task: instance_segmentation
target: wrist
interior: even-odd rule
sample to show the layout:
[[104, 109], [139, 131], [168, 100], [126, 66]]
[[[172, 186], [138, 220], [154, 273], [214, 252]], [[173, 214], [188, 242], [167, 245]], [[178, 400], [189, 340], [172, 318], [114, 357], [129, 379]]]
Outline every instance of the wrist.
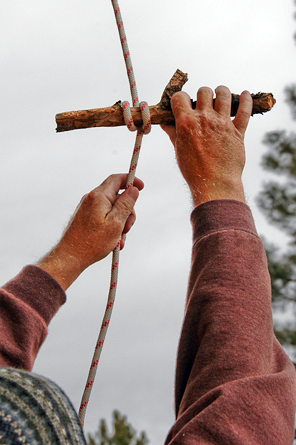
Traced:
[[66, 291], [82, 272], [84, 269], [81, 265], [77, 258], [58, 246], [57, 244], [45, 257], [38, 261], [36, 265], [48, 273], [60, 284], [64, 291]]
[[194, 206], [195, 207], [205, 202], [215, 200], [227, 199], [239, 201], [245, 203], [245, 199], [243, 186], [241, 180], [222, 183], [220, 179], [217, 183], [212, 182], [209, 184], [203, 183], [202, 186], [199, 184], [190, 187], [191, 194]]

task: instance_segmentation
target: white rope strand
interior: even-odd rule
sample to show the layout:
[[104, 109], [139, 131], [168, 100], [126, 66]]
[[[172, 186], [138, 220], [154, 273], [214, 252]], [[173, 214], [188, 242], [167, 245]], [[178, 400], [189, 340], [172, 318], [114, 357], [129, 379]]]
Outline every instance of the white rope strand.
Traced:
[[112, 266], [110, 285], [108, 299], [100, 331], [94, 353], [88, 376], [87, 381], [84, 392], [82, 397], [81, 404], [78, 416], [82, 426], [84, 426], [84, 421], [86, 409], [88, 404], [94, 381], [102, 349], [109, 324], [113, 308], [115, 297], [118, 274], [118, 267], [120, 244], [120, 240], [114, 250], [113, 249]]
[[[143, 121], [143, 125], [140, 129], [134, 125], [129, 103], [126, 101], [122, 103], [124, 118], [127, 128], [131, 131], [137, 131], [133, 154], [131, 159], [129, 171], [126, 183], [126, 188], [131, 187], [134, 181], [143, 135], [149, 133], [151, 129], [151, 121], [149, 109], [147, 102], [143, 102], [139, 103], [137, 88], [129, 50], [126, 37], [120, 10], [118, 4], [118, 0], [111, 0], [113, 7], [120, 37], [128, 77], [129, 81], [131, 94], [134, 107], [140, 107]], [[88, 404], [94, 381], [102, 349], [109, 324], [114, 304], [117, 286], [119, 258], [120, 244], [120, 239], [112, 255], [112, 262], [110, 286], [107, 304], [100, 331], [93, 357], [86, 385], [82, 398], [78, 416], [83, 427], [86, 409]]]
[[118, 28], [124, 58], [128, 77], [130, 86], [131, 94], [133, 102], [133, 107], [139, 106], [139, 102], [137, 89], [131, 58], [125, 31], [121, 14], [118, 2], [118, 0], [111, 0], [112, 5], [114, 10], [115, 17]]

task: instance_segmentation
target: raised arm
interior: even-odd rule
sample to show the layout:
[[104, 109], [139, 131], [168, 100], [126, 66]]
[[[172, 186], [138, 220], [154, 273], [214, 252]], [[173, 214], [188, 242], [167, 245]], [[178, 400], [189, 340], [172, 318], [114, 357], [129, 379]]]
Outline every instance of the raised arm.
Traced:
[[143, 181], [135, 179], [134, 185], [120, 194], [120, 190], [124, 188], [127, 176], [123, 174], [109, 176], [98, 188], [83, 197], [60, 240], [54, 248], [35, 266], [26, 266], [19, 274], [0, 289], [0, 366], [8, 366], [27, 370], [31, 370], [37, 353], [47, 334], [47, 326], [52, 318], [66, 299], [64, 292], [72, 283], [87, 267], [103, 258], [113, 250], [121, 236], [121, 248], [123, 248], [126, 235], [135, 221], [134, 205], [143, 186]]
[[192, 109], [185, 93], [177, 93], [171, 101], [177, 127], [164, 127], [175, 147], [177, 160], [181, 171], [190, 189], [195, 208], [192, 214], [193, 240], [192, 261], [184, 319], [178, 351], [175, 394], [176, 400], [176, 422], [169, 434], [166, 443], [171, 445], [182, 444], [264, 444], [285, 445], [293, 441], [296, 392], [294, 367], [273, 335], [270, 280], [263, 246], [257, 235], [250, 209], [245, 205], [241, 176], [245, 162], [244, 135], [250, 117], [252, 102], [248, 92], [242, 93], [238, 112], [234, 120], [230, 120], [230, 91], [223, 86], [216, 90], [215, 108], [213, 108], [213, 92], [207, 88], [200, 89], [197, 95], [196, 111]]

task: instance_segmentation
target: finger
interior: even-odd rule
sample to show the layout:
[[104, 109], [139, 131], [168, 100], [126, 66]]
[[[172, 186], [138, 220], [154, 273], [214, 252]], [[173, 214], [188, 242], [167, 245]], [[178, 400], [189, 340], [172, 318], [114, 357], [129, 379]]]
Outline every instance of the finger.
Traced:
[[[110, 176], [109, 175], [110, 181], [110, 183], [111, 187], [118, 193], [120, 189], [121, 190], [126, 188], [126, 185], [128, 174], [114, 174]], [[141, 190], [145, 187], [143, 181], [136, 177], [134, 179], [133, 185], [139, 189], [137, 190]]]
[[[113, 174], [108, 177], [96, 190], [103, 192], [113, 205], [118, 196], [118, 192], [126, 187], [126, 183], [128, 175], [126, 174]], [[134, 184], [138, 190], [142, 190], [144, 187], [144, 183], [138, 178], [134, 178]]]
[[210, 88], [206, 87], [201, 87], [198, 91], [197, 93], [196, 110], [204, 111], [205, 110], [209, 110], [213, 108], [213, 92]]
[[144, 182], [138, 178], [136, 177], [135, 176], [133, 184], [137, 189], [141, 191], [144, 187]]
[[215, 104], [214, 108], [216, 112], [222, 115], [231, 117], [230, 116], [231, 112], [231, 102], [232, 98], [230, 90], [226, 87], [224, 86], [220, 86], [215, 89], [216, 95]]
[[118, 196], [112, 208], [111, 213], [122, 222], [124, 228], [126, 222], [128, 218], [132, 212], [136, 201], [139, 195], [139, 190], [135, 187], [132, 186], [125, 190], [122, 194]]
[[192, 105], [191, 100], [188, 94], [184, 92], [177, 92], [172, 96], [171, 101], [171, 106], [176, 122], [180, 116], [184, 113], [189, 113], [187, 112], [192, 111]]
[[94, 191], [95, 192], [103, 193], [110, 202], [112, 206], [117, 198], [118, 193], [120, 190], [125, 188], [125, 184], [127, 179], [127, 174], [112, 174], [103, 181], [101, 185], [97, 187]]
[[235, 117], [233, 121], [233, 123], [238, 130], [241, 134], [244, 134], [248, 125], [250, 117], [252, 113], [253, 102], [251, 94], [247, 91], [243, 91], [240, 97], [240, 100], [238, 110]]
[[120, 241], [120, 249], [121, 251], [124, 247], [126, 239], [126, 235], [124, 234], [122, 234]]
[[136, 220], [136, 215], [134, 209], [133, 210], [127, 219], [122, 233], [124, 234], [128, 233], [134, 224]]

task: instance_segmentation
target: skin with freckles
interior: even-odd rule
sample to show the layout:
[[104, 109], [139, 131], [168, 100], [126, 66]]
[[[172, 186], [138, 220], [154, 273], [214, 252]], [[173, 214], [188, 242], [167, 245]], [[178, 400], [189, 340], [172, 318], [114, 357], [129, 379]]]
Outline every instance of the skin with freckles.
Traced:
[[140, 179], [135, 178], [133, 187], [127, 189], [119, 195], [120, 190], [125, 188], [127, 174], [110, 175], [101, 185], [83, 197], [58, 243], [37, 265], [54, 277], [60, 283], [65, 291], [81, 273], [89, 266], [107, 256], [116, 246], [121, 236], [120, 249], [124, 247], [126, 236], [135, 221], [135, 215], [134, 206], [139, 194], [139, 190], [143, 190], [144, 184]]
[[196, 109], [192, 109], [190, 97], [185, 92], [178, 92], [171, 98], [171, 105], [175, 118], [175, 126], [162, 126], [170, 138], [175, 148], [177, 161], [182, 174], [190, 189], [194, 205], [195, 206], [207, 201], [217, 199], [234, 199], [244, 202], [244, 192], [241, 177], [245, 162], [244, 136], [252, 110], [252, 99], [250, 93], [245, 90], [241, 95], [238, 111], [234, 119], [230, 119], [231, 101], [231, 94], [228, 88], [220, 85], [216, 90], [215, 108], [213, 108], [213, 92], [210, 88], [204, 87], [200, 88], [197, 94]]

